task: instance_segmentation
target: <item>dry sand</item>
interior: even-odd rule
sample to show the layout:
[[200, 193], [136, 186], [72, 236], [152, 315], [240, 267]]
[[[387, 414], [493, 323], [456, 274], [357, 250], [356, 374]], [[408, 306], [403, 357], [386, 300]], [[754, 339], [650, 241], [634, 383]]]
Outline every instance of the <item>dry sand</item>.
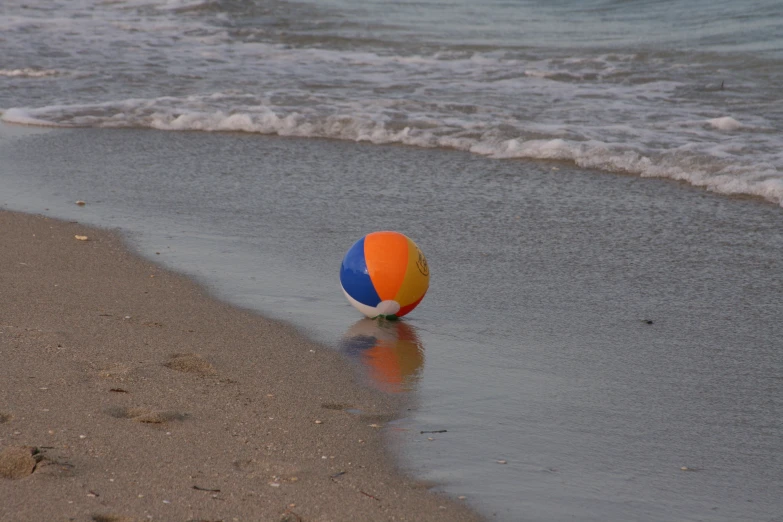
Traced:
[[0, 521], [270, 521], [479, 520], [478, 516], [459, 503], [429, 491], [426, 485], [399, 474], [384, 446], [381, 426], [393, 418], [400, 405], [391, 397], [358, 385], [349, 364], [334, 351], [304, 339], [291, 328], [211, 299], [194, 283], [129, 253], [118, 236], [109, 232], [35, 216], [0, 211]]

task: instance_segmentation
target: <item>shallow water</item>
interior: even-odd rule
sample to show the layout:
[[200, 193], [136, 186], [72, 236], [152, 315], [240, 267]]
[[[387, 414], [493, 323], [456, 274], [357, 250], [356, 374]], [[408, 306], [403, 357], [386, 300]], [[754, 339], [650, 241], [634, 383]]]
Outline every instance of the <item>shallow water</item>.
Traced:
[[[780, 320], [783, 310], [783, 208], [756, 200], [718, 196], [680, 183], [578, 169], [566, 163], [493, 160], [465, 152], [229, 133], [175, 133], [145, 130], [72, 129], [30, 133], [30, 129], [5, 126], [0, 145], [0, 205], [121, 229], [146, 256], [196, 277], [221, 298], [297, 324], [302, 331], [352, 356], [369, 383], [392, 392], [413, 388], [411, 410], [388, 430], [405, 466], [498, 520], [775, 520], [782, 511], [783, 390]], [[403, 325], [373, 331], [344, 300], [338, 284], [339, 263], [347, 248], [364, 233], [390, 228], [409, 234], [427, 255], [432, 271], [431, 292]]]

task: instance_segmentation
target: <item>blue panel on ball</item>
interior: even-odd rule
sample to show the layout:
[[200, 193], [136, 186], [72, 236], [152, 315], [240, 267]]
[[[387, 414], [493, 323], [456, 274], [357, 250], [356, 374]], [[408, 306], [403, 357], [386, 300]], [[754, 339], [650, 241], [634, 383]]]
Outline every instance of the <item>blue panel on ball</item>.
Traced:
[[340, 277], [340, 281], [343, 288], [352, 298], [361, 303], [370, 306], [377, 306], [381, 301], [375, 289], [368, 273], [364, 252], [364, 238], [362, 238], [351, 247], [345, 256], [341, 266]]

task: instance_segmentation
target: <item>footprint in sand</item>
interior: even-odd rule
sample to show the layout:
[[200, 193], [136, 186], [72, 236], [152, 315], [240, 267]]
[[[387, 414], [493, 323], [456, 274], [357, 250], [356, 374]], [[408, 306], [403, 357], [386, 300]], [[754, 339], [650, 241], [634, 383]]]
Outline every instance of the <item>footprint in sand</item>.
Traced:
[[303, 467], [291, 462], [276, 460], [250, 458], [246, 459], [237, 460], [232, 463], [234, 468], [243, 474], [247, 480], [254, 479], [263, 479], [275, 484], [284, 483], [292, 484], [299, 483], [303, 480], [308, 481], [313, 475], [312, 471], [307, 467]]
[[137, 522], [137, 519], [129, 517], [119, 515], [111, 514], [96, 514], [92, 516], [92, 522]]
[[359, 417], [363, 422], [384, 423], [390, 422], [396, 418], [396, 415], [392, 413], [374, 413], [366, 412], [349, 404], [335, 403], [322, 403], [321, 408], [329, 410], [342, 411]]
[[295, 475], [300, 474], [305, 470], [300, 466], [290, 462], [274, 460], [249, 458], [245, 459], [236, 460], [232, 462], [233, 467], [239, 471], [250, 474], [273, 475]]
[[75, 466], [69, 462], [58, 458], [53, 458], [47, 455], [38, 465], [35, 471], [36, 475], [46, 476], [56, 478], [67, 478], [75, 476], [76, 474]]
[[172, 421], [184, 420], [188, 415], [171, 411], [153, 410], [137, 407], [115, 407], [107, 410], [107, 413], [112, 417], [132, 420], [136, 422], [148, 424], [163, 424]]
[[164, 363], [165, 366], [173, 370], [185, 373], [189, 373], [202, 376], [212, 376], [217, 374], [215, 367], [210, 363], [197, 354], [191, 353], [178, 353], [172, 355], [168, 362]]
[[0, 453], [0, 478], [13, 479], [20, 479], [29, 476], [35, 471], [36, 467], [42, 456], [38, 448], [27, 446], [9, 446]]
[[133, 382], [144, 377], [142, 370], [138, 367], [134, 367], [121, 363], [113, 363], [99, 371], [99, 376], [105, 379], [121, 382]]
[[322, 408], [330, 410], [347, 411], [356, 410], [350, 405], [339, 403], [322, 403], [321, 406]]

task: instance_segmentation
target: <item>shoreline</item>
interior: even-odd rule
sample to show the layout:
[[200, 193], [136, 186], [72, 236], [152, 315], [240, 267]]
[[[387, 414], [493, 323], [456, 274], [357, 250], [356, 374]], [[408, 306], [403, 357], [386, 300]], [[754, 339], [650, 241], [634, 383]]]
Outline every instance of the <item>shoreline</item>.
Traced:
[[[461, 153], [466, 152], [472, 156], [493, 161], [530, 163], [547, 166], [547, 170], [558, 171], [562, 169], [579, 170], [597, 173], [603, 176], [616, 176], [633, 179], [652, 179], [674, 184], [687, 190], [694, 190], [724, 198], [752, 201], [759, 204], [783, 207], [783, 203], [761, 194], [745, 192], [727, 192], [715, 190], [709, 183], [695, 183], [679, 176], [650, 175], [623, 169], [611, 169], [581, 165], [576, 160], [556, 157], [494, 157], [452, 147], [437, 146], [432, 149]], [[75, 129], [85, 129], [90, 127], [65, 127], [35, 123], [16, 123], [2, 120], [2, 109], [0, 109], [0, 143], [4, 139], [18, 138], [32, 134]], [[181, 131], [153, 129], [165, 133], [187, 132], [249, 136], [287, 140], [320, 140], [347, 143], [352, 141], [341, 138], [326, 136], [295, 136], [276, 134], [266, 134], [236, 130], [215, 130], [207, 131], [195, 130]], [[420, 146], [397, 142], [382, 143], [378, 144], [365, 141], [355, 141], [354, 144], [376, 147], [395, 147], [422, 150]], [[137, 129], [151, 130], [141, 127]]]
[[[480, 520], [479, 516], [463, 504], [427, 490], [429, 486], [402, 474], [387, 448], [381, 426], [398, 415], [401, 400], [360, 385], [353, 367], [339, 352], [308, 340], [291, 327], [217, 300], [191, 279], [164, 269], [134, 254], [117, 233], [37, 215], [0, 210], [0, 355], [4, 361], [0, 375], [0, 473], [21, 478], [0, 478], [0, 519], [33, 520], [64, 518], [74, 520]], [[24, 447], [38, 448], [37, 454], [25, 453]]]

